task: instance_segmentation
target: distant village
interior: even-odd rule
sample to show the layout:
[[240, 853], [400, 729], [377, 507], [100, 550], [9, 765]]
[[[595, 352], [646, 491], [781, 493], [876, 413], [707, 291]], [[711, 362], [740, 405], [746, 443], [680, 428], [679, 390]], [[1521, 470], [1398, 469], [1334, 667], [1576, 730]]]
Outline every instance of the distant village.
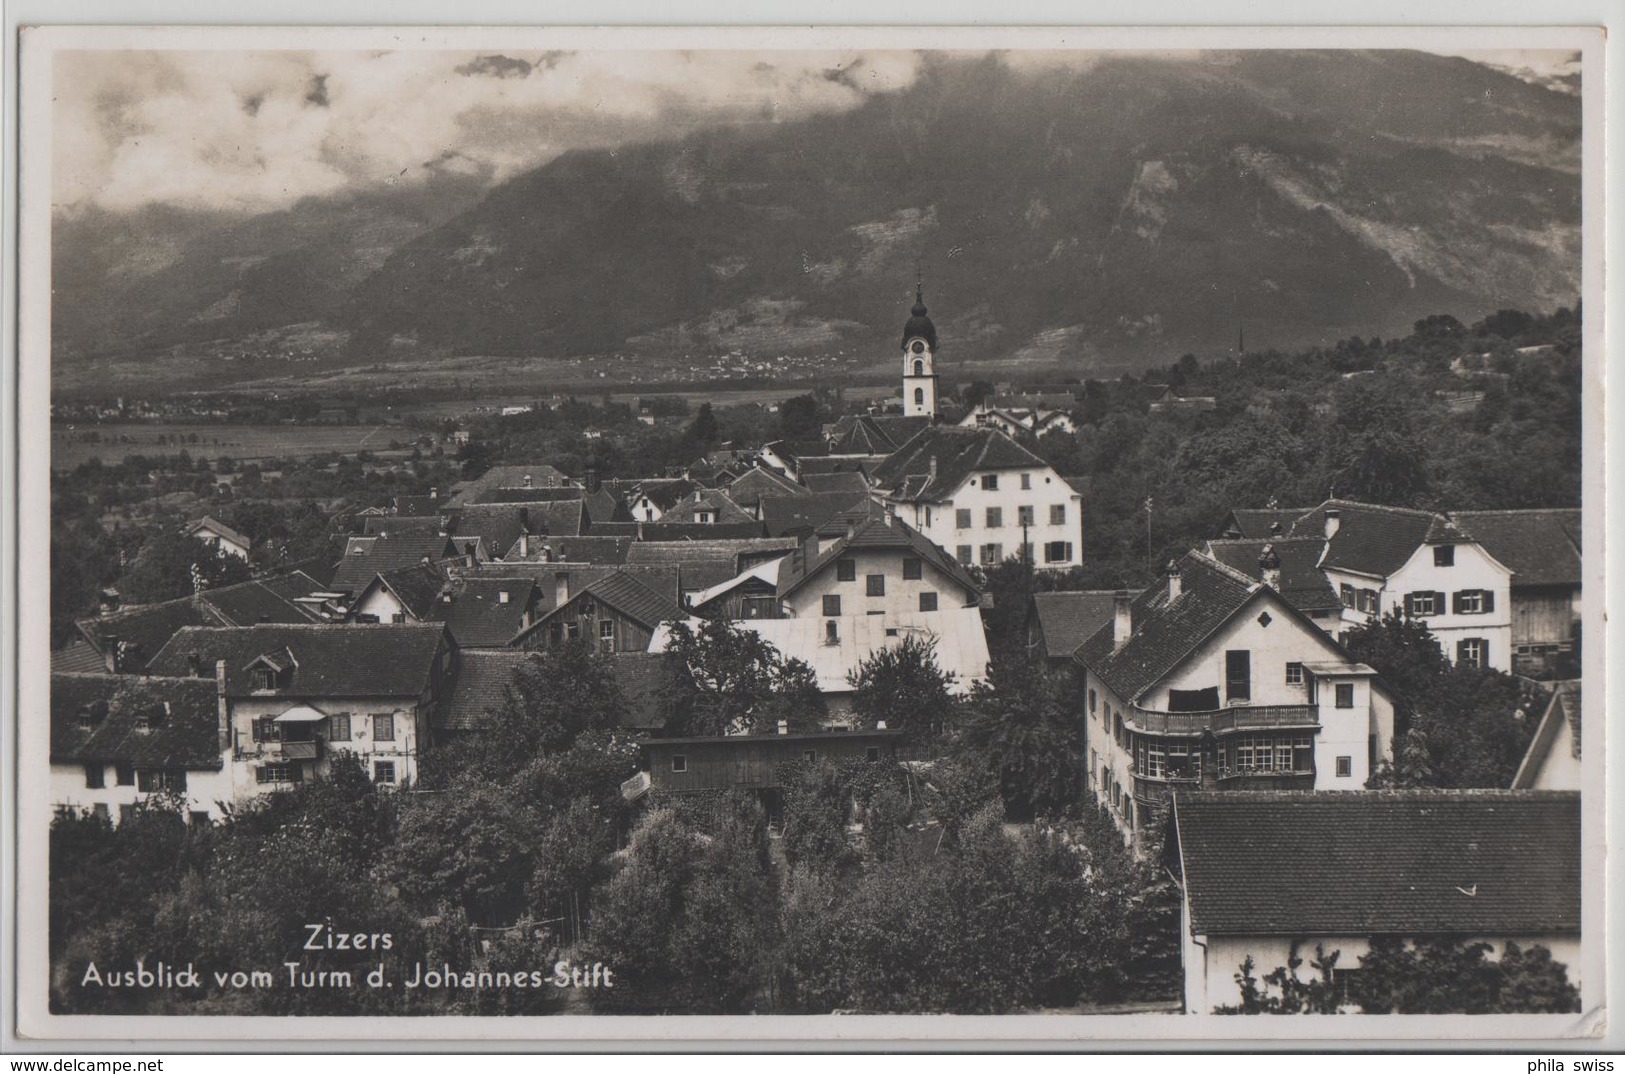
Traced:
[[[1571, 509], [1429, 511], [1344, 498], [1233, 511], [1204, 541], [1157, 565], [1151, 585], [1076, 589], [1065, 583], [1089, 562], [1087, 494], [1034, 451], [1035, 438], [1078, 428], [1065, 391], [989, 392], [969, 406], [947, 403], [939, 382], [937, 331], [921, 296], [901, 332], [897, 398], [825, 424], [818, 438], [723, 443], [676, 471], [621, 478], [506, 457], [470, 478], [360, 510], [339, 556], [279, 565], [172, 600], [137, 605], [113, 591], [52, 655], [50, 798], [57, 810], [123, 823], [155, 795], [181, 799], [191, 824], [211, 826], [259, 796], [323, 779], [349, 754], [378, 788], [410, 791], [428, 757], [491, 726], [539, 655], [584, 646], [610, 660], [638, 757], [620, 792], [633, 811], [723, 792], [757, 795], [771, 825], [782, 825], [784, 764], [899, 765], [928, 783], [937, 758], [900, 723], [853, 699], [876, 655], [912, 643], [930, 650], [953, 698], [969, 698], [989, 683], [990, 630], [1007, 629], [1028, 664], [1067, 684], [1079, 747], [1056, 762], [1076, 770], [1083, 801], [1109, 822], [1129, 856], [1154, 853], [1179, 885], [1180, 1010], [1201, 1013], [1249, 1001], [1238, 967], [1251, 958], [1263, 974], [1317, 943], [1342, 950], [1341, 989], [1378, 938], [1459, 932], [1501, 950], [1538, 943], [1579, 983], [1580, 511]], [[1387, 618], [1424, 625], [1450, 664], [1517, 675], [1533, 734], [1514, 778], [1504, 788], [1438, 789], [1384, 783], [1405, 754], [1404, 702], [1393, 682], [1346, 647], [1347, 634]], [[816, 727], [782, 720], [703, 735], [670, 733], [663, 687], [689, 638], [720, 621], [812, 671], [820, 703]], [[259, 540], [206, 513], [185, 527], [212, 554], [250, 562]], [[1164, 388], [1147, 404], [1154, 412], [1204, 413], [1214, 399]], [[450, 421], [445, 437], [454, 448], [470, 444], [468, 424]], [[1013, 568], [1024, 586], [993, 586], [989, 574]]]

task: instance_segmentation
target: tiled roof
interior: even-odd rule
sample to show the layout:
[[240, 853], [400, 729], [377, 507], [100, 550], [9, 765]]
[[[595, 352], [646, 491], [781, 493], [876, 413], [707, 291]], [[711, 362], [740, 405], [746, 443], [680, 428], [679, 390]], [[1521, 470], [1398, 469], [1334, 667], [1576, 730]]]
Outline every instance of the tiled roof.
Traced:
[[643, 541], [671, 541], [740, 539], [759, 538], [766, 535], [762, 523], [752, 520], [739, 522], [707, 524], [656, 521], [638, 524], [637, 531]]
[[1459, 539], [1459, 535], [1445, 534], [1441, 525], [1443, 518], [1432, 512], [1339, 500], [1329, 500], [1296, 520], [1288, 536], [1311, 538], [1324, 535], [1326, 512], [1334, 508], [1340, 512], [1340, 525], [1328, 543], [1322, 565], [1326, 569], [1344, 569], [1362, 574], [1385, 577], [1402, 567], [1421, 545], [1429, 541]]
[[1324, 538], [1277, 538], [1258, 540], [1217, 540], [1208, 542], [1206, 551], [1216, 560], [1244, 574], [1261, 580], [1262, 572], [1259, 562], [1265, 548], [1272, 547], [1280, 560], [1281, 579], [1280, 592], [1298, 610], [1307, 612], [1340, 609], [1342, 605], [1339, 595], [1317, 565], [1325, 544]]
[[1534, 510], [1480, 511], [1452, 511], [1449, 516], [1493, 557], [1514, 572], [1513, 586], [1540, 585], [1581, 585], [1581, 513], [1579, 509], [1539, 509]]
[[662, 622], [686, 617], [684, 610], [667, 597], [662, 595], [624, 571], [615, 571], [590, 585], [585, 592], [597, 600], [609, 605], [635, 621], [652, 628]]
[[740, 559], [782, 555], [798, 546], [796, 539], [780, 537], [705, 541], [638, 542], [628, 550], [627, 563], [632, 564], [722, 564], [732, 571], [738, 571]]
[[561, 536], [531, 537], [528, 557], [523, 560], [518, 559], [517, 549], [510, 549], [510, 555], [504, 558], [505, 563], [523, 562], [538, 563], [553, 560], [605, 564], [623, 564], [635, 539], [631, 536], [612, 536], [600, 534], [595, 531], [585, 536]]
[[437, 564], [419, 564], [380, 573], [373, 583], [385, 586], [402, 604], [413, 617], [421, 621], [436, 617], [438, 598], [448, 582], [444, 568]]
[[802, 479], [810, 493], [820, 494], [868, 495], [869, 483], [861, 472], [835, 472], [833, 473], [803, 473]]
[[646, 497], [655, 506], [664, 512], [680, 500], [696, 491], [700, 486], [689, 480], [688, 479], [651, 479], [640, 482], [634, 494], [630, 498], [634, 504]]
[[518, 541], [521, 534], [575, 536], [583, 535], [584, 510], [582, 501], [578, 499], [547, 503], [503, 504], [477, 504], [458, 509], [451, 525], [456, 534], [476, 535], [482, 538], [493, 556], [504, 556]]
[[442, 600], [434, 618], [444, 622], [457, 645], [462, 648], [493, 648], [505, 646], [522, 630], [524, 614], [537, 583], [532, 577], [476, 577], [458, 576], [448, 586], [449, 602]]
[[1176, 796], [1175, 823], [1193, 934], [1206, 935], [1346, 936], [1460, 934], [1491, 937], [1578, 931], [1580, 924], [1580, 822], [1577, 792], [1412, 790], [1343, 792], [1208, 792]]
[[366, 516], [363, 521], [363, 534], [369, 536], [378, 536], [392, 533], [421, 532], [439, 533], [445, 531], [447, 525], [440, 515], [415, 516], [381, 515], [379, 516]]
[[178, 630], [188, 626], [209, 626], [228, 625], [228, 621], [208, 604], [191, 597], [154, 604], [127, 607], [108, 615], [79, 621], [76, 625], [81, 633], [104, 656], [115, 645], [124, 644], [126, 653], [121, 670], [133, 671], [142, 669]]
[[1566, 749], [1574, 760], [1581, 759], [1581, 686], [1578, 681], [1558, 683], [1544, 712], [1511, 784], [1513, 789], [1524, 789], [1532, 786], [1539, 777], [1553, 750]]
[[727, 485], [728, 494], [739, 503], [749, 505], [760, 497], [779, 497], [803, 495], [806, 489], [776, 472], [757, 465]]
[[885, 454], [867, 455], [830, 456], [799, 459], [797, 465], [797, 474], [803, 482], [814, 476], [839, 474], [864, 475], [889, 457]]
[[834, 425], [832, 440], [832, 451], [838, 454], [869, 454], [884, 455], [896, 450], [898, 445], [876, 424], [872, 416], [861, 415], [843, 418]]
[[105, 658], [92, 645], [81, 639], [75, 639], [63, 648], [52, 650], [50, 668], [53, 673], [97, 673], [105, 670]]
[[812, 554], [816, 546], [809, 542], [809, 547], [781, 559], [778, 580], [778, 596], [786, 598], [815, 576], [834, 565], [835, 561], [853, 549], [880, 549], [912, 552], [969, 593], [973, 600], [980, 596], [981, 587], [951, 555], [922, 534], [900, 521], [881, 516], [868, 518], [855, 526], [850, 536], [843, 536], [821, 554]]
[[437, 497], [426, 495], [404, 495], [395, 497], [392, 504], [395, 516], [418, 517], [436, 515], [441, 505]]
[[509, 688], [514, 684], [523, 664], [541, 659], [538, 653], [511, 649], [467, 652], [460, 654], [458, 667], [443, 702], [436, 709], [432, 722], [436, 730], [478, 730], [485, 725], [490, 715], [500, 710], [507, 701]]
[[697, 494], [691, 494], [665, 510], [660, 522], [667, 523], [686, 522], [699, 523], [699, 512], [711, 512], [715, 524], [755, 523], [755, 519], [723, 492], [718, 490], [697, 490]]
[[803, 440], [780, 439], [764, 444], [764, 450], [770, 450], [782, 459], [793, 464], [798, 461], [828, 455], [830, 451], [829, 446], [823, 439]]
[[572, 501], [585, 499], [585, 490], [575, 486], [561, 486], [563, 487], [491, 488], [480, 491], [472, 500], [472, 504], [536, 503]]
[[1112, 622], [1108, 621], [1089, 637], [1077, 652], [1077, 658], [1126, 701], [1134, 702], [1142, 692], [1157, 683], [1236, 613], [1252, 598], [1256, 583], [1194, 550], [1180, 559], [1181, 595], [1170, 603], [1166, 584], [1151, 585], [1132, 602], [1132, 635], [1122, 648], [1114, 651]]
[[623, 500], [611, 491], [600, 487], [598, 491], [589, 493], [583, 498], [587, 512], [586, 532], [591, 532], [593, 525], [604, 522], [625, 521], [633, 521], [633, 517]]
[[769, 533], [775, 536], [804, 537], [810, 535], [826, 522], [855, 505], [868, 502], [867, 491], [853, 492], [820, 492], [788, 497], [766, 497], [761, 500], [762, 519]]
[[[51, 682], [51, 762], [56, 763], [119, 763], [148, 768], [220, 769], [222, 763], [215, 678], [167, 678], [96, 674], [53, 674]], [[137, 717], [145, 715], [150, 719], [149, 730], [137, 729]], [[81, 714], [91, 718], [89, 728], [80, 727]]]
[[435, 532], [417, 531], [367, 538], [350, 538], [346, 551], [333, 576], [332, 588], [337, 591], [359, 593], [380, 573], [420, 563], [426, 556], [432, 563], [457, 553], [449, 538]]
[[1312, 508], [1292, 508], [1234, 509], [1231, 513], [1224, 532], [1225, 537], [1234, 536], [1246, 539], [1284, 536], [1298, 519], [1310, 512]]
[[[951, 497], [973, 473], [1005, 469], [1045, 467], [1042, 460], [1004, 434], [994, 429], [939, 425], [926, 428], [869, 472], [876, 485], [898, 499], [936, 501]], [[929, 477], [933, 461], [936, 467], [936, 478]]]
[[235, 698], [250, 695], [256, 688], [248, 667], [262, 655], [287, 651], [296, 663], [290, 686], [278, 693], [287, 697], [418, 697], [427, 686], [434, 661], [445, 633], [441, 623], [410, 624], [283, 625], [279, 624], [227, 628], [187, 627], [178, 632], [148, 666], [153, 675], [188, 676], [194, 660], [209, 675], [218, 659], [227, 661], [228, 693]]
[[1074, 591], [1041, 592], [1033, 594], [1033, 609], [1042, 631], [1047, 658], [1068, 658], [1094, 633], [1112, 619], [1115, 592], [1111, 590]]

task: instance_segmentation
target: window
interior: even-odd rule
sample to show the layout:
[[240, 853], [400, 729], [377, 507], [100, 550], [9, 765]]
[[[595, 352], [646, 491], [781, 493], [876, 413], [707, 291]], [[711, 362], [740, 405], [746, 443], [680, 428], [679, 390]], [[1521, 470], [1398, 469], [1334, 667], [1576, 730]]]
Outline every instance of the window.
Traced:
[[833, 646], [839, 644], [838, 622], [832, 619], [826, 621], [825, 628], [825, 645]]
[[808, 749], [803, 751], [802, 757], [805, 762], [811, 763], [816, 762], [817, 758], [816, 750]]
[[1031, 483], [1031, 475], [1027, 473], [1020, 474], [1020, 486], [1022, 490], [1030, 490], [1032, 486]]
[[837, 561], [837, 580], [844, 582], [854, 581], [856, 577], [856, 565], [854, 560], [850, 559], [842, 559]]
[[1285, 666], [1285, 683], [1289, 685], [1301, 685], [1304, 681], [1304, 668], [1301, 662], [1288, 662]]
[[1341, 709], [1352, 709], [1354, 705], [1354, 685], [1350, 683], [1336, 683], [1335, 688], [1335, 707]]
[[671, 759], [671, 770], [675, 773], [682, 773], [687, 771], [687, 760], [686, 755], [680, 754], [674, 754]]
[[1066, 523], [1066, 504], [1050, 505], [1049, 516], [1049, 522], [1053, 525], [1060, 525]]
[[1017, 517], [1018, 525], [1027, 526], [1035, 525], [1035, 509], [1031, 506], [1018, 506], [1018, 515]]
[[210, 821], [210, 814], [206, 811], [189, 811], [188, 816], [190, 825], [194, 827], [205, 827], [209, 825]]
[[775, 617], [777, 598], [769, 596], [744, 597], [742, 604], [743, 619], [769, 619]]
[[100, 789], [105, 787], [105, 766], [99, 764], [85, 765], [85, 786], [89, 789]]
[[1454, 605], [1453, 610], [1458, 614], [1482, 614], [1494, 611], [1494, 596], [1493, 591], [1485, 590], [1465, 590], [1457, 592], [1454, 596]]
[[956, 545], [956, 558], [958, 562], [964, 565], [971, 565], [974, 559], [973, 552], [973, 546], [966, 544]]
[[397, 624], [403, 624], [407, 621], [405, 612], [396, 612], [392, 614], [391, 622]]
[[923, 612], [933, 612], [938, 610], [938, 594], [934, 591], [926, 591], [919, 594], [919, 610]]
[[115, 768], [116, 780], [116, 784], [120, 786], [129, 786], [134, 784], [135, 779], [134, 767], [126, 764], [117, 764]]
[[1358, 595], [1358, 611], [1375, 614], [1378, 610], [1378, 594], [1376, 590], [1370, 589], [1360, 589]]
[[1340, 778], [1352, 778], [1352, 756], [1337, 756], [1335, 763], [1335, 768], [1336, 776]]
[[567, 640], [576, 640], [580, 638], [581, 634], [581, 628], [579, 622], [568, 622], [565, 628], [565, 635]]
[[256, 779], [258, 783], [300, 782], [302, 776], [301, 767], [296, 763], [273, 763], [259, 766], [256, 770]]
[[1250, 699], [1250, 650], [1228, 650], [1225, 655], [1226, 677], [1226, 699], [1233, 701]]
[[868, 574], [866, 578], [866, 595], [872, 597], [885, 596], [885, 574]]
[[1449, 567], [1454, 565], [1454, 545], [1449, 545], [1434, 546], [1433, 553], [1434, 565], [1440, 567]]
[[136, 815], [136, 806], [132, 804], [127, 803], [119, 805], [119, 811], [120, 823], [123, 824], [133, 820]]
[[994, 566], [1003, 560], [1002, 545], [995, 543], [981, 545], [980, 561], [983, 566]]
[[393, 741], [395, 737], [395, 723], [393, 714], [380, 714], [373, 717], [374, 737], [375, 741]]
[[1438, 594], [1431, 591], [1419, 591], [1407, 595], [1407, 613], [1414, 617], [1426, 617], [1436, 615], [1443, 611], [1437, 599]]
[[276, 742], [281, 740], [281, 729], [272, 716], [255, 717], [251, 726], [252, 737], [254, 742]]
[[822, 601], [822, 613], [826, 616], [841, 616], [841, 597], [836, 594], [824, 595]]
[[916, 405], [924, 405], [924, 390], [921, 388], [916, 388], [914, 392], [914, 401]]
[[955, 524], [957, 529], [966, 529], [972, 527], [972, 511], [969, 509], [961, 508], [955, 510]]
[[1045, 542], [1044, 549], [1045, 563], [1066, 562], [1072, 561], [1073, 556], [1073, 542], [1059, 541]]
[[700, 524], [714, 524], [716, 521], [716, 513], [709, 511], [700, 511], [696, 513], [696, 522]]
[[923, 562], [920, 558], [908, 557], [903, 560], [902, 569], [902, 575], [905, 580], [920, 580], [923, 576], [922, 570]]
[[348, 712], [329, 716], [329, 742], [349, 741], [352, 736], [351, 716]]
[[1342, 604], [1348, 608], [1354, 608], [1357, 602], [1357, 598], [1355, 588], [1350, 584], [1344, 583], [1339, 585], [1339, 592]]
[[985, 490], [998, 490], [998, 475], [994, 474], [982, 475], [981, 482], [981, 487]]
[[147, 793], [169, 790], [184, 791], [186, 787], [186, 775], [184, 771], [170, 771], [155, 769], [142, 769], [137, 771], [137, 790]]
[[880, 748], [872, 746], [866, 748], [865, 755], [866, 761], [872, 762], [876, 762], [880, 760]]
[[616, 647], [615, 624], [613, 620], [605, 619], [599, 621], [599, 638], [601, 651], [608, 652], [614, 652]]
[[1091, 714], [1096, 712], [1098, 700], [1096, 689], [1090, 688], [1088, 692], [1088, 706]]
[[270, 691], [276, 689], [276, 672], [268, 667], [256, 670], [256, 689]]
[[998, 528], [1002, 527], [1002, 508], [998, 507], [987, 507], [985, 513], [985, 525], [989, 528]]
[[925, 376], [923, 360], [916, 359], [913, 364], [913, 375], [917, 377]]
[[92, 814], [99, 820], [105, 822], [109, 820], [110, 813], [108, 803], [100, 802], [92, 805]]
[[396, 780], [396, 767], [394, 762], [384, 761], [375, 761], [374, 766], [374, 783], [379, 784], [394, 784]]
[[1487, 643], [1485, 639], [1477, 638], [1467, 638], [1458, 642], [1457, 651], [1457, 662], [1458, 666], [1483, 668], [1488, 665]]

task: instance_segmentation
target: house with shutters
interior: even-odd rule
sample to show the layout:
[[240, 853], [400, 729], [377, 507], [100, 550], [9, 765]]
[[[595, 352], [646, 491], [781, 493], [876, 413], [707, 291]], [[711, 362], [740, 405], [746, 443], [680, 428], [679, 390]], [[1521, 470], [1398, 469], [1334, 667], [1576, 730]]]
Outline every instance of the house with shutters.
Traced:
[[1134, 597], [1118, 593], [1109, 619], [1077, 649], [1074, 659], [1082, 667], [1089, 791], [1130, 840], [1157, 822], [1175, 789], [1276, 790], [1361, 790], [1382, 757], [1392, 754], [1395, 703], [1371, 667], [1354, 661], [1339, 644], [1281, 593], [1278, 568], [1265, 566], [1263, 579], [1237, 570], [1195, 550], [1169, 564], [1163, 581]]
[[1447, 516], [1497, 561], [1512, 571], [1510, 594], [1512, 667], [1516, 673], [1536, 678], [1570, 678], [1578, 676], [1578, 644], [1581, 616], [1581, 512], [1577, 509], [1540, 509], [1536, 510], [1454, 511]]
[[1306, 962], [1319, 946], [1338, 954], [1332, 982], [1350, 1002], [1359, 996], [1361, 962], [1377, 936], [1412, 943], [1442, 936], [1489, 944], [1488, 960], [1498, 961], [1513, 943], [1523, 952], [1538, 944], [1566, 967], [1570, 984], [1581, 984], [1581, 858], [1579, 793], [1548, 791], [1414, 789], [1346, 794], [1181, 792], [1174, 797], [1164, 862], [1180, 887], [1184, 1012], [1201, 1015], [1241, 1001], [1237, 974], [1250, 956], [1258, 979], [1286, 964], [1295, 942]]
[[57, 810], [90, 811], [116, 824], [129, 817], [142, 801], [154, 795], [180, 798], [192, 822], [204, 823], [217, 819], [233, 795], [223, 739], [225, 713], [216, 678], [91, 674], [53, 674], [50, 703], [50, 801]]
[[[1451, 517], [1433, 512], [1333, 499], [1308, 510], [1233, 511], [1225, 529], [1231, 539], [1268, 539], [1286, 564], [1292, 564], [1294, 599], [1335, 634], [1390, 613], [1424, 620], [1450, 660], [1463, 665], [1512, 670], [1511, 570]], [[1306, 601], [1324, 602], [1325, 592], [1297, 566], [1303, 553], [1300, 540], [1320, 549], [1314, 565], [1342, 607], [1334, 620]], [[1245, 556], [1243, 550], [1226, 551], [1215, 542], [1214, 553], [1222, 557]]]
[[1000, 431], [991, 428], [936, 425], [922, 430], [870, 473], [876, 497], [893, 508], [898, 516], [933, 542], [952, 551], [959, 564], [992, 566], [1008, 558], [1024, 556], [1039, 570], [1060, 570], [1082, 564], [1082, 496], [1044, 461]]
[[328, 771], [337, 752], [355, 753], [379, 785], [396, 786], [415, 780], [421, 750], [429, 744], [432, 714], [448, 688], [457, 660], [455, 646], [443, 623], [363, 625], [263, 625], [227, 628], [187, 627], [176, 633], [149, 665], [149, 674], [216, 681], [224, 710], [223, 748], [233, 801], [296, 783]]

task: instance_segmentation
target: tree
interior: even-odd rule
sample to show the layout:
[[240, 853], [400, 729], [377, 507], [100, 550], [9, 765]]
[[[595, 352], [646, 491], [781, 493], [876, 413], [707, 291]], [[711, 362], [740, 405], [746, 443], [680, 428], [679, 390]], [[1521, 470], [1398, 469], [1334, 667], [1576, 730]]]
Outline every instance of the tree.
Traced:
[[709, 620], [696, 629], [683, 622], [671, 624], [668, 649], [688, 673], [676, 676], [670, 685], [668, 702], [677, 726], [690, 735], [765, 733], [774, 730], [778, 720], [788, 721], [796, 731], [815, 727], [823, 709], [812, 669], [800, 660], [785, 661], [774, 646], [753, 631], [726, 620]]
[[975, 408], [985, 400], [994, 395], [996, 391], [995, 385], [985, 380], [974, 380], [965, 387], [961, 394], [961, 400], [967, 408]]
[[524, 890], [535, 871], [535, 854], [540, 828], [536, 815], [508, 789], [469, 779], [456, 782], [443, 792], [413, 796], [401, 809], [398, 836], [385, 855], [379, 869], [380, 878], [394, 885], [424, 913], [455, 906], [477, 924], [510, 924], [519, 917], [525, 907]]
[[687, 430], [687, 437], [701, 448], [706, 448], [716, 443], [720, 437], [719, 426], [710, 403], [706, 402], [701, 404]]
[[815, 396], [808, 394], [787, 399], [780, 407], [780, 433], [783, 438], [791, 440], [808, 440], [821, 438], [824, 417], [822, 407]]
[[1334, 983], [1334, 972], [1340, 953], [1335, 951], [1328, 955], [1322, 945], [1317, 945], [1315, 957], [1310, 964], [1316, 975], [1306, 981], [1297, 975], [1304, 962], [1299, 953], [1300, 943], [1293, 940], [1286, 965], [1267, 973], [1261, 981], [1254, 975], [1256, 964], [1250, 953], [1244, 960], [1235, 976], [1242, 997], [1239, 1005], [1222, 1005], [1215, 1008], [1214, 1014], [1336, 1014], [1340, 1010], [1338, 991]]
[[957, 677], [941, 668], [936, 659], [936, 639], [908, 635], [897, 644], [877, 650], [861, 661], [857, 669], [849, 673], [848, 682], [853, 688], [852, 709], [869, 727], [884, 721], [889, 728], [903, 730], [910, 741], [918, 743], [935, 742], [952, 722], [956, 702], [950, 691]]
[[1384, 613], [1382, 617], [1352, 627], [1345, 635], [1344, 644], [1353, 659], [1370, 665], [1382, 675], [1384, 683], [1398, 691], [1404, 700], [1414, 700], [1449, 666], [1441, 647], [1425, 621], [1409, 617], [1402, 613]]
[[1008, 814], [1021, 817], [1060, 816], [1077, 807], [1085, 764], [1083, 756], [1083, 718], [1074, 709], [1074, 698], [1066, 692], [1066, 681], [1026, 661], [1008, 658], [993, 661], [987, 683], [974, 683], [956, 748], [963, 756], [987, 764], [994, 775]]
[[250, 575], [248, 564], [237, 557], [181, 532], [170, 530], [156, 533], [147, 540], [122, 578], [121, 590], [126, 599], [135, 603], [151, 603], [187, 596], [194, 592], [194, 566], [198, 572], [205, 588], [211, 589], [247, 580]]

